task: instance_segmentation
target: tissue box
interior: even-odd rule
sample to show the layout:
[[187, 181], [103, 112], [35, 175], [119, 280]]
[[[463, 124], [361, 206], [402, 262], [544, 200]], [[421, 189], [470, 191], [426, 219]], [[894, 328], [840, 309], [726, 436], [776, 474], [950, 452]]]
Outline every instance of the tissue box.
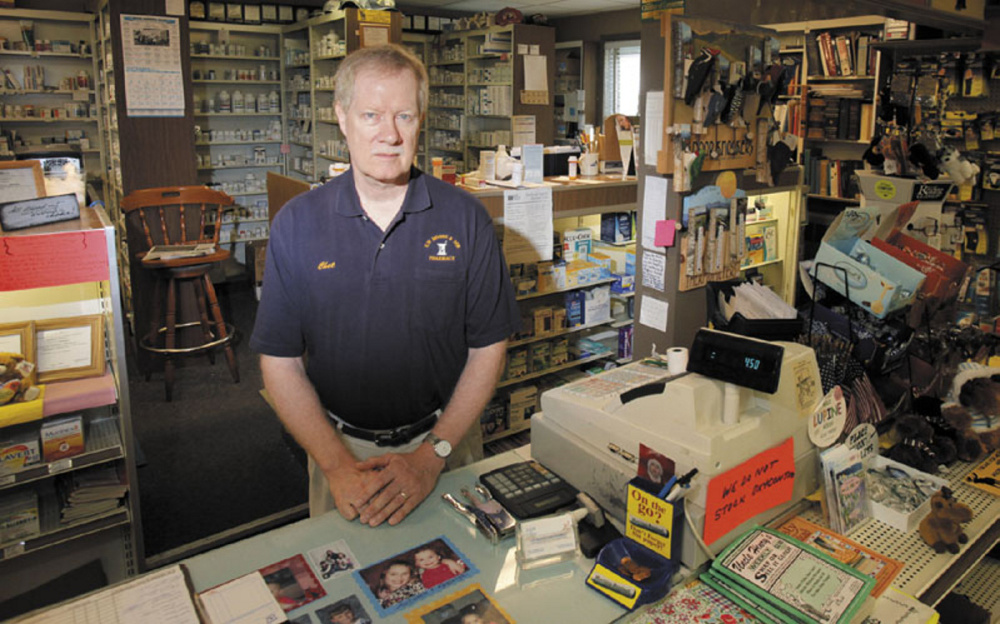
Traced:
[[[895, 210], [877, 226], [878, 210], [873, 208], [846, 208], [829, 227], [821, 242], [814, 264], [815, 277], [879, 318], [912, 304], [925, 278], [924, 274], [881, 250], [869, 242], [874, 237], [885, 238], [898, 223], [906, 223], [909, 211]], [[845, 286], [845, 270], [847, 282]]]
[[[909, 533], [916, 531], [920, 521], [930, 512], [930, 495], [934, 492], [928, 492], [928, 496], [915, 510], [909, 513], [904, 513], [872, 500], [871, 503], [872, 517], [902, 532]], [[928, 474], [882, 456], [876, 456], [870, 470], [878, 470], [885, 471], [886, 467], [890, 467], [895, 471], [903, 472], [912, 479], [924, 481], [934, 484], [934, 491], [950, 486], [948, 481]], [[869, 473], [869, 491], [871, 491], [871, 483], [872, 477]]]
[[[927, 277], [920, 292], [924, 297], [939, 300], [945, 303], [957, 296], [970, 268], [967, 264], [954, 257], [895, 229], [885, 241], [904, 254], [900, 259], [924, 273]], [[873, 239], [873, 244], [879, 246], [879, 239]]]

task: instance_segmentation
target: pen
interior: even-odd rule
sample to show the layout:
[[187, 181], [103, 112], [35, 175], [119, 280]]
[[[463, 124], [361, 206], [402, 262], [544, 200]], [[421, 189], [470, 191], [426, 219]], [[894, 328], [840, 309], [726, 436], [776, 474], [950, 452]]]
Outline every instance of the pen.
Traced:
[[664, 498], [671, 490], [677, 481], [677, 476], [672, 476], [663, 487], [658, 494], [658, 498]]
[[682, 492], [689, 488], [689, 482], [698, 472], [698, 468], [693, 468], [693, 469], [678, 479], [669, 492], [665, 500], [668, 502], [672, 502], [683, 496]]

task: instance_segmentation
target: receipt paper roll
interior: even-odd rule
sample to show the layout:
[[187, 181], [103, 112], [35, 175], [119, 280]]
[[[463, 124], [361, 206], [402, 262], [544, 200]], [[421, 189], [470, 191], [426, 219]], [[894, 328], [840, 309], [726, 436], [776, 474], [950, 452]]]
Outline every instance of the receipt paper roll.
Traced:
[[668, 371], [673, 375], [677, 375], [686, 372], [687, 368], [689, 353], [687, 348], [679, 347], [668, 349], [667, 354]]

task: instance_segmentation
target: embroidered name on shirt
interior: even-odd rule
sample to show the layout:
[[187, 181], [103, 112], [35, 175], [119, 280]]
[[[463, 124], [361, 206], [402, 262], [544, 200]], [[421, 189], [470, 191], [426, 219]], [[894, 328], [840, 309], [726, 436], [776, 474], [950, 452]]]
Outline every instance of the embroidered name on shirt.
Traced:
[[431, 261], [442, 261], [453, 262], [456, 258], [453, 251], [461, 248], [461, 244], [450, 235], [444, 234], [440, 234], [432, 237], [425, 242], [424, 247], [432, 251], [431, 255], [427, 258]]
[[336, 265], [336, 261], [322, 261], [317, 265], [317, 270], [322, 270], [333, 269]]

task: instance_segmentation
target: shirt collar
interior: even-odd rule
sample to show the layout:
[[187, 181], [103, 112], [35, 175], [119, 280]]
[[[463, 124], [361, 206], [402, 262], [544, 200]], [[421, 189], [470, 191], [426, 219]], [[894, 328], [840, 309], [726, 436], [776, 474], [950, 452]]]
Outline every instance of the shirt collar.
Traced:
[[[332, 187], [331, 191], [342, 198], [346, 198], [346, 201], [338, 201], [335, 205], [336, 212], [342, 216], [349, 217], [358, 217], [364, 215], [353, 177], [349, 170], [328, 184]], [[426, 175], [416, 167], [411, 167], [407, 191], [400, 211], [407, 213], [419, 212], [431, 208], [431, 202], [426, 182]]]

